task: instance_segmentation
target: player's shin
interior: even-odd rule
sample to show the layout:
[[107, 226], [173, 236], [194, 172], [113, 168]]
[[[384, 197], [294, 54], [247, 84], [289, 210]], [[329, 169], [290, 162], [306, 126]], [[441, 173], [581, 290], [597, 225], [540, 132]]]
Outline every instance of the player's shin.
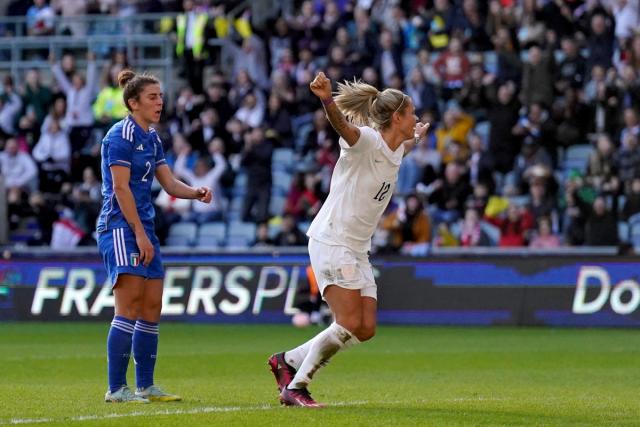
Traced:
[[134, 321], [120, 316], [115, 316], [112, 322], [107, 341], [108, 365], [108, 374], [109, 388], [111, 392], [115, 392], [126, 384], [126, 373], [131, 351], [132, 340], [132, 336], [134, 332]]
[[136, 385], [139, 390], [144, 389], [154, 384], [153, 378], [157, 352], [159, 331], [158, 323], [150, 322], [140, 319], [135, 323], [135, 330], [133, 336], [133, 349], [136, 372]]
[[[306, 388], [317, 370], [328, 362], [331, 357], [340, 350], [345, 347], [345, 344], [351, 340], [353, 334], [343, 327], [334, 322], [326, 329], [312, 339], [308, 352], [294, 378], [288, 387], [289, 389]], [[349, 346], [354, 344], [353, 340]]]

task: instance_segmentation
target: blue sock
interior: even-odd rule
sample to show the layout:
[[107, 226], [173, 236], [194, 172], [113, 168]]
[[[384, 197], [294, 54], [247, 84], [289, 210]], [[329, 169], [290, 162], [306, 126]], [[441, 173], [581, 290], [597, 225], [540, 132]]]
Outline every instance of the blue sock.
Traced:
[[123, 386], [127, 384], [126, 373], [129, 361], [134, 330], [135, 321], [127, 319], [121, 316], [115, 316], [112, 321], [107, 341], [108, 369], [108, 378], [110, 391], [114, 392]]
[[141, 319], [138, 319], [135, 325], [135, 330], [133, 336], [133, 350], [136, 373], [136, 384], [138, 389], [142, 389], [150, 386], [154, 384], [153, 377], [157, 351], [159, 330], [158, 323], [149, 322]]

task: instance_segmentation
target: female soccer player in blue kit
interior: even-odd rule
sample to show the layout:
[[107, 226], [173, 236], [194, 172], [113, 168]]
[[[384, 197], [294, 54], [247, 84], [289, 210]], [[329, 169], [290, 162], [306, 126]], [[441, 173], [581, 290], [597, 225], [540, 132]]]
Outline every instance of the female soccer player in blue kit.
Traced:
[[[211, 189], [205, 187], [193, 188], [176, 179], [166, 163], [160, 138], [150, 125], [159, 121], [163, 106], [163, 101], [160, 83], [153, 75], [137, 74], [130, 70], [122, 70], [118, 76], [119, 86], [124, 89], [123, 98], [130, 115], [112, 127], [102, 141], [102, 187], [103, 203], [97, 226], [99, 249], [112, 283], [115, 300], [115, 313], [107, 340], [109, 390], [104, 397], [106, 402], [148, 403], [152, 401], [174, 401], [182, 398], [163, 391], [155, 385], [153, 377], [156, 358], [163, 287], [163, 270], [158, 239], [154, 231], [154, 211], [151, 198], [151, 187], [154, 176], [169, 195], [180, 198], [195, 199], [208, 204], [212, 197]], [[126, 375], [131, 349], [134, 357], [137, 389], [134, 394], [127, 386]]]

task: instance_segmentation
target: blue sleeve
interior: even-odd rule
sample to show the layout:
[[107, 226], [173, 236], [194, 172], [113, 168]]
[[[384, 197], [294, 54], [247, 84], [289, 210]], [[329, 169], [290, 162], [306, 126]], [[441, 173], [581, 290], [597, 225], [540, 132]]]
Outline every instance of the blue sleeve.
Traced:
[[133, 144], [129, 141], [125, 140], [115, 132], [113, 132], [106, 141], [107, 147], [106, 153], [107, 157], [107, 166], [117, 165], [131, 168], [133, 149]]
[[156, 138], [157, 140], [155, 146], [155, 153], [156, 167], [157, 167], [163, 164], [167, 164], [167, 163], [164, 152], [162, 142], [159, 136], [156, 133]]

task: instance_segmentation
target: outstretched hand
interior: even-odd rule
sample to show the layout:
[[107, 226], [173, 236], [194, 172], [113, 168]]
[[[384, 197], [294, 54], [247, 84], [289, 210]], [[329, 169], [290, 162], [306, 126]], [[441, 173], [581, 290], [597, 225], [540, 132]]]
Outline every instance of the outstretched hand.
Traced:
[[430, 123], [426, 123], [418, 122], [415, 127], [415, 131], [414, 132], [417, 139], [417, 141], [421, 141], [425, 136], [430, 126]]
[[331, 88], [331, 81], [327, 78], [323, 72], [319, 72], [314, 79], [310, 84], [310, 88], [312, 92], [322, 100], [328, 99], [332, 97]]

